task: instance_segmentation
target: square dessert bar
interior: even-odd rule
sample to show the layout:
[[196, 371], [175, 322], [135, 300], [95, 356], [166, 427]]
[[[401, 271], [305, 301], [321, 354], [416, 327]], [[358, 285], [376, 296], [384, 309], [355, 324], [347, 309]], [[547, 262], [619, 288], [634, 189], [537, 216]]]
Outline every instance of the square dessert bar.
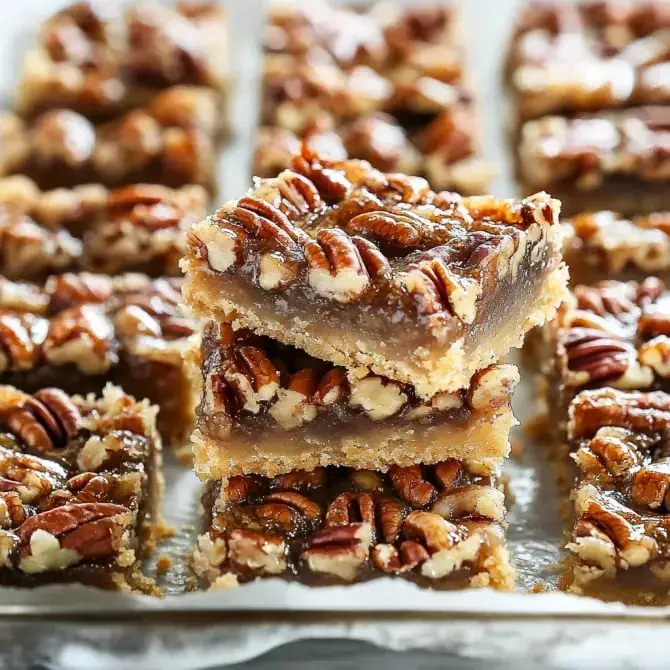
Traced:
[[174, 189], [154, 184], [136, 184], [111, 190], [95, 183], [69, 189], [39, 190], [33, 181], [19, 174], [0, 180], [0, 274], [9, 279], [42, 280], [49, 274], [77, 269], [113, 274], [125, 271], [140, 271], [153, 276], [176, 276], [180, 274], [178, 264], [185, 251], [187, 229], [205, 214], [208, 197], [204, 188], [195, 185]]
[[146, 401], [138, 402], [113, 385], [106, 386], [101, 397], [69, 395], [56, 388], [44, 388], [32, 395], [3, 384], [0, 388], [0, 475], [2, 483], [0, 494], [0, 584], [8, 586], [31, 586], [59, 582], [77, 582], [109, 589], [156, 591], [152, 581], [140, 574], [140, 562], [153, 548], [155, 534], [153, 530], [160, 519], [159, 508], [162, 486], [160, 469], [161, 443], [155, 427], [156, 408]]
[[505, 590], [513, 589], [514, 577], [504, 539], [504, 497], [499, 484], [500, 460], [470, 461], [447, 460], [431, 466], [393, 467], [388, 473], [333, 467], [291, 472], [272, 479], [254, 476], [234, 477], [227, 481], [210, 482], [203, 498], [207, 531], [199, 537], [192, 561], [204, 587], [224, 588], [259, 577], [278, 576], [315, 585], [360, 581], [381, 576], [397, 576], [440, 588], [489, 586]]
[[465, 388], [449, 393], [437, 393], [427, 400], [418, 399], [414, 387], [374, 375], [348, 379], [346, 369], [313, 358], [301, 351], [247, 331], [234, 331], [228, 324], [207, 323], [204, 329], [201, 356], [196, 362], [201, 370], [201, 399], [197, 410], [196, 430], [192, 438], [196, 473], [205, 481], [249, 472], [271, 476], [294, 470], [333, 465], [384, 470], [391, 465], [411, 465], [418, 462], [432, 463], [449, 458], [481, 458], [506, 456], [509, 450], [509, 429], [516, 423], [511, 410], [511, 397], [519, 378], [517, 369], [510, 365], [493, 365], [477, 372]]
[[603, 281], [593, 286], [576, 286], [561, 308], [555, 321], [545, 326], [544, 339], [546, 350], [542, 357], [548, 378], [547, 391], [551, 413], [551, 423], [559, 439], [564, 439], [569, 404], [581, 390], [610, 387], [626, 390], [670, 390], [670, 293], [659, 279], [650, 277], [642, 282]]
[[169, 445], [180, 446], [191, 428], [195, 403], [192, 386], [182, 361], [182, 352], [196, 329], [195, 324], [184, 316], [180, 304], [180, 279], [150, 279], [144, 275], [130, 274], [111, 277], [104, 275], [66, 273], [50, 277], [43, 286], [0, 279], [0, 382], [13, 385], [30, 393], [47, 386], [56, 386], [69, 393], [99, 392], [109, 381], [120, 385], [127, 392], [139, 398], [148, 398], [160, 407], [159, 427]]
[[543, 0], [529, 3], [524, 7], [517, 22], [508, 57], [507, 76], [517, 103], [518, 115], [521, 120], [557, 113], [563, 114], [648, 104], [666, 104], [670, 102], [670, 88], [667, 84], [670, 55], [667, 32], [670, 27], [670, 8], [664, 0], [585, 2], [575, 3]]
[[668, 184], [670, 177], [670, 107], [648, 106], [623, 111], [599, 112], [572, 118], [549, 116], [526, 122], [521, 128], [517, 155], [519, 176], [527, 192], [545, 188], [563, 201], [563, 214], [572, 214], [592, 210], [612, 210], [625, 214], [639, 214], [670, 209]]
[[70, 187], [84, 183], [99, 182], [109, 187], [141, 182], [158, 183], [173, 187], [196, 184], [212, 189], [215, 138], [220, 124], [215, 95], [212, 90], [201, 87], [175, 86], [162, 92], [154, 98], [148, 107], [136, 109], [112, 121], [97, 126], [73, 110], [61, 108], [49, 110], [26, 122], [8, 111], [0, 115], [0, 137], [5, 147], [0, 163], [0, 176], [22, 173], [31, 178], [43, 189]]
[[574, 523], [568, 548], [571, 553], [564, 585], [572, 591], [639, 604], [670, 604], [670, 466], [668, 438], [670, 426], [670, 396], [664, 392], [626, 392], [611, 388], [581, 392], [570, 405], [568, 429], [572, 458], [577, 466], [577, 481], [572, 496], [574, 507]]
[[319, 154], [329, 145], [331, 158], [341, 158], [345, 149], [351, 157], [368, 160], [380, 170], [424, 175], [437, 190], [446, 188], [474, 194], [486, 191], [493, 170], [479, 156], [478, 132], [472, 97], [463, 79], [464, 52], [458, 8], [448, 3], [406, 8], [388, 3], [374, 3], [364, 11], [321, 3], [271, 7], [266, 34], [262, 97], [262, 125], [257, 140], [254, 175], [272, 177], [289, 166], [291, 154], [301, 138], [319, 144]]
[[559, 203], [542, 193], [521, 201], [497, 200], [489, 196], [465, 198], [450, 192], [434, 193], [423, 178], [381, 173], [364, 161], [327, 162], [307, 152], [293, 159], [293, 169], [271, 179], [258, 180], [249, 194], [222, 207], [216, 214], [191, 228], [183, 267], [186, 271], [185, 300], [199, 316], [232, 321], [235, 328], [246, 328], [306, 351], [312, 356], [347, 368], [361, 378], [372, 372], [412, 386], [419, 397], [427, 400], [439, 392], [465, 389], [476, 372], [498, 361], [511, 347], [518, 346], [528, 330], [552, 317], [564, 294], [568, 271], [561, 263], [561, 233], [558, 218]]
[[622, 279], [643, 279], [650, 275], [658, 275], [665, 280], [670, 277], [670, 212], [659, 211], [646, 215], [640, 215], [629, 218], [610, 211], [579, 213], [564, 222], [564, 249], [563, 256], [570, 269], [571, 284], [593, 284], [600, 280], [615, 277]]
[[95, 119], [108, 118], [150, 101], [160, 90], [176, 85], [206, 86], [221, 92], [226, 87], [228, 78], [227, 30], [224, 10], [219, 3], [194, 2], [179, 3], [174, 7], [155, 5], [134, 6], [123, 13], [120, 3], [95, 4], [91, 2], [76, 2], [46, 20], [41, 29], [37, 45], [26, 54], [15, 102], [17, 112], [24, 116], [31, 116], [53, 108], [68, 108]]

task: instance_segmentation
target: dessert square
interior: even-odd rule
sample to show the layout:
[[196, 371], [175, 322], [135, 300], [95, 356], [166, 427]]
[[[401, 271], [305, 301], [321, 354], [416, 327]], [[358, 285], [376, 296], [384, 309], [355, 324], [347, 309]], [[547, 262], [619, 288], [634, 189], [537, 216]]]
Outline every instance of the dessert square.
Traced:
[[195, 404], [192, 386], [182, 360], [182, 353], [197, 327], [182, 312], [180, 291], [181, 279], [153, 279], [137, 273], [112, 277], [87, 273], [66, 273], [50, 277], [43, 285], [14, 282], [0, 277], [0, 382], [12, 385], [31, 393], [47, 386], [55, 386], [69, 393], [98, 393], [110, 381], [121, 386], [127, 392], [138, 398], [148, 398], [160, 407], [158, 426], [169, 445], [181, 446], [191, 429]]
[[602, 281], [593, 286], [578, 286], [573, 289], [554, 322], [547, 325], [544, 333], [545, 353], [542, 357], [547, 378], [548, 404], [551, 412], [550, 423], [560, 440], [564, 440], [569, 405], [581, 390], [608, 387], [626, 390], [669, 390], [670, 368], [670, 293], [658, 278], [650, 277], [642, 282]]
[[33, 116], [52, 108], [69, 108], [89, 118], [100, 120], [121, 114], [130, 108], [147, 104], [160, 90], [177, 85], [205, 86], [221, 92], [226, 88], [228, 79], [227, 27], [225, 13], [220, 4], [204, 2], [180, 2], [173, 6], [150, 4], [131, 7], [124, 11], [120, 5], [79, 2], [68, 6], [51, 17], [42, 25], [37, 43], [25, 56], [15, 102], [16, 111], [23, 116]]
[[279, 577], [314, 585], [356, 582], [382, 576], [394, 576], [439, 588], [487, 586], [510, 591], [515, 581], [504, 539], [504, 498], [499, 481], [500, 460], [485, 461], [449, 460], [431, 466], [393, 467], [388, 473], [332, 467], [292, 472], [272, 478], [245, 476], [210, 483], [203, 499], [207, 531], [199, 537], [192, 560], [204, 588], [225, 588], [260, 577]]
[[610, 211], [579, 213], [564, 222], [564, 258], [570, 269], [571, 284], [591, 284], [610, 278], [643, 280], [649, 275], [657, 275], [664, 280], [669, 277], [670, 263], [670, 213], [662, 211], [629, 217]]
[[271, 178], [290, 165], [290, 157], [302, 139], [319, 146], [319, 154], [328, 146], [330, 158], [343, 158], [345, 149], [351, 157], [368, 160], [379, 170], [417, 174], [427, 177], [434, 188], [470, 193], [486, 192], [493, 170], [480, 156], [479, 135], [472, 96], [464, 76], [464, 50], [458, 8], [452, 3], [432, 4], [410, 7], [379, 2], [360, 9], [319, 2], [299, 5], [275, 5], [270, 8], [266, 30], [262, 92], [262, 124], [257, 139], [254, 174]]
[[670, 55], [667, 45], [667, 31], [670, 26], [670, 11], [666, 2], [654, 0], [635, 2], [627, 0], [607, 0], [603, 2], [564, 3], [555, 1], [526, 3], [518, 17], [508, 56], [507, 73], [520, 120], [551, 114], [565, 114], [649, 104], [668, 104], [670, 100], [670, 87], [666, 86]]
[[204, 188], [195, 185], [174, 189], [154, 184], [136, 184], [111, 190], [97, 184], [89, 184], [67, 189], [40, 191], [32, 180], [20, 174], [0, 180], [0, 273], [8, 279], [43, 280], [50, 274], [70, 270], [83, 270], [108, 274], [136, 271], [155, 276], [180, 276], [179, 261], [185, 251], [187, 229], [205, 214], [208, 197]]
[[667, 438], [670, 425], [670, 395], [662, 391], [642, 392], [625, 392], [611, 387], [580, 392], [570, 406], [568, 428], [571, 455], [577, 467], [577, 482], [573, 491], [574, 523], [568, 548], [570, 555], [564, 586], [572, 591], [636, 604], [657, 605], [670, 603], [670, 543], [667, 536], [670, 526], [668, 487], [670, 481]]
[[174, 86], [158, 94], [147, 107], [135, 109], [111, 121], [96, 125], [77, 112], [64, 108], [51, 109], [30, 120], [23, 120], [11, 112], [0, 113], [0, 137], [6, 149], [0, 161], [0, 176], [22, 173], [33, 179], [41, 189], [72, 187], [82, 183], [99, 182], [106, 186], [117, 186], [142, 182], [163, 184], [174, 188], [190, 184], [198, 184], [211, 190], [214, 186], [213, 170], [215, 139], [219, 129], [219, 117], [215, 92], [204, 87]]
[[476, 373], [465, 388], [449, 393], [437, 393], [427, 400], [419, 399], [413, 387], [372, 374], [363, 378], [349, 377], [345, 369], [314, 358], [302, 351], [246, 331], [234, 331], [229, 324], [210, 322], [204, 328], [200, 358], [194, 361], [201, 372], [201, 389], [195, 431], [192, 437], [195, 471], [204, 481], [248, 473], [272, 476], [294, 470], [333, 465], [384, 470], [393, 465], [409, 466], [419, 462], [432, 463], [448, 458], [475, 459], [506, 456], [509, 450], [509, 430], [516, 423], [511, 410], [511, 397], [519, 378], [517, 369], [510, 365], [493, 365]]
[[670, 209], [668, 148], [670, 144], [670, 107], [648, 106], [613, 112], [601, 111], [577, 117], [546, 116], [526, 122], [521, 126], [517, 154], [519, 175], [525, 189], [530, 192], [541, 189], [546, 189], [563, 202], [563, 213], [569, 215], [591, 210], [613, 210], [623, 214], [639, 214]]
[[464, 198], [451, 192], [433, 192], [423, 178], [381, 173], [365, 161], [328, 161], [306, 151], [292, 160], [293, 169], [270, 179], [258, 180], [248, 195], [224, 205], [216, 214], [191, 228], [183, 267], [187, 274], [183, 297], [196, 314], [219, 321], [232, 320], [234, 328], [246, 328], [306, 351], [312, 356], [348, 368], [355, 376], [364, 377], [371, 372], [413, 386], [418, 396], [427, 400], [439, 392], [465, 389], [476, 372], [498, 361], [512, 347], [519, 346], [527, 330], [551, 318], [563, 297], [568, 274], [561, 262], [561, 231], [558, 222], [559, 203], [543, 193], [519, 201], [497, 200], [490, 196]]
[[101, 397], [70, 395], [57, 388], [43, 388], [31, 395], [7, 385], [0, 385], [0, 468], [2, 479], [0, 498], [0, 583], [7, 586], [35, 586], [48, 583], [77, 582], [108, 589], [156, 591], [154, 584], [140, 573], [140, 562], [150, 552], [154, 542], [154, 526], [158, 523], [162, 481], [160, 470], [161, 443], [155, 427], [156, 408], [146, 401], [138, 402], [112, 385], [105, 387]]

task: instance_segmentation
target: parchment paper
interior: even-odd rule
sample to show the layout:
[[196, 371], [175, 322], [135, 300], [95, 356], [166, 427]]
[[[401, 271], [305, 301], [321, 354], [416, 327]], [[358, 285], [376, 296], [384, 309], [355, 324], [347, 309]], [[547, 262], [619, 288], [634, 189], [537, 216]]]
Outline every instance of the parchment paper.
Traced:
[[[184, 593], [191, 575], [185, 560], [198, 528], [196, 509], [201, 487], [195, 476], [167, 455], [165, 515], [178, 530], [156, 553], [172, 556], [173, 567], [163, 580], [167, 595], [164, 599], [100, 592], [82, 587], [47, 587], [30, 591], [0, 589], [0, 663], [3, 668], [26, 667], [38, 658], [56, 668], [181, 668], [202, 668], [240, 662], [295, 639], [315, 637], [360, 639], [395, 649], [442, 649], [474, 658], [517, 658], [569, 667], [593, 667], [602, 663], [633, 668], [666, 667], [670, 649], [670, 609], [631, 608], [558, 593], [526, 594], [537, 584], [550, 588], [555, 582], [555, 566], [560, 557], [561, 534], [553, 476], [536, 445], [527, 444], [521, 455], [507, 466], [511, 492], [508, 541], [519, 576], [519, 593], [503, 594], [485, 590], [461, 592], [432, 592], [398, 580], [385, 579], [347, 587], [309, 588], [270, 579], [233, 590], [210, 593]], [[515, 196], [504, 139], [505, 107], [499, 85], [499, 71], [517, 2], [513, 0], [466, 0], [463, 5], [470, 64], [483, 123], [485, 155], [500, 169], [492, 190], [499, 196]], [[248, 186], [252, 140], [255, 129], [260, 32], [262, 24], [261, 0], [230, 0], [232, 56], [236, 82], [232, 103], [233, 136], [219, 162], [221, 199], [239, 196]], [[23, 51], [30, 42], [39, 19], [66, 3], [62, 0], [24, 0], [2, 15], [0, 26], [0, 90], [8, 101]], [[514, 400], [517, 416], [522, 420], [535, 413], [531, 376], [527, 372]]]

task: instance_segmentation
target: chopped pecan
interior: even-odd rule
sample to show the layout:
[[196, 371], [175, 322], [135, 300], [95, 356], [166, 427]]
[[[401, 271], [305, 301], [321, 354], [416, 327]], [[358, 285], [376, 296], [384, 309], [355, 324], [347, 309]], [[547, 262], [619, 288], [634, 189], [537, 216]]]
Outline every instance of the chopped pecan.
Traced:
[[468, 402], [473, 409], [495, 411], [504, 406], [509, 405], [513, 391], [519, 380], [519, 371], [514, 365], [493, 365], [476, 373], [471, 381], [467, 396]]
[[27, 517], [25, 508], [18, 492], [14, 491], [0, 492], [0, 528], [5, 529], [15, 528], [21, 525]]
[[0, 371], [26, 369], [32, 367], [34, 359], [38, 349], [33, 340], [30, 330], [30, 325], [26, 323], [17, 315], [9, 313], [0, 313]]
[[570, 405], [568, 431], [570, 439], [593, 436], [603, 426], [620, 426], [643, 433], [665, 432], [670, 424], [670, 398], [663, 392], [625, 392], [610, 388], [581, 392]]
[[313, 396], [314, 403], [326, 406], [338, 403], [341, 399], [347, 387], [346, 373], [343, 368], [331, 368], [321, 379]]
[[79, 168], [92, 157], [96, 143], [96, 136], [92, 124], [82, 116], [70, 110], [60, 109], [43, 113], [34, 124], [32, 142], [38, 160], [46, 164], [61, 162], [72, 168]]
[[640, 363], [649, 367], [653, 370], [655, 374], [662, 378], [666, 378], [670, 377], [670, 337], [664, 335], [660, 335], [642, 344], [638, 349], [638, 358]]
[[452, 489], [456, 484], [463, 469], [463, 465], [461, 461], [454, 459], [450, 459], [436, 464], [434, 467], [435, 476], [444, 490]]
[[368, 557], [372, 541], [371, 537], [372, 529], [368, 523], [351, 523], [346, 525], [323, 528], [309, 538], [306, 549], [303, 553], [302, 558], [313, 572], [331, 574], [345, 581], [353, 581]]
[[241, 567], [253, 571], [258, 571], [270, 574], [280, 574], [286, 570], [287, 566], [286, 555], [286, 547], [284, 541], [278, 536], [245, 529], [233, 529], [230, 534], [228, 545], [229, 559]]
[[665, 304], [655, 303], [644, 307], [638, 321], [637, 330], [639, 336], [645, 339], [650, 339], [659, 336], [670, 336], [670, 311]]
[[575, 454], [575, 459], [582, 469], [585, 463], [585, 458], [592, 453], [613, 476], [620, 476], [624, 475], [638, 465], [640, 461], [640, 456], [632, 440], [633, 434], [624, 428], [614, 427], [602, 427], [588, 444], [581, 447]]
[[316, 489], [325, 484], [327, 480], [327, 469], [320, 467], [310, 471], [296, 470], [274, 477], [270, 485], [272, 489], [289, 490], [311, 490]]
[[372, 561], [376, 568], [384, 572], [398, 574], [410, 571], [426, 562], [430, 559], [430, 555], [426, 549], [419, 543], [411, 540], [407, 540], [402, 542], [398, 548], [391, 544], [378, 544], [373, 548], [372, 555]]
[[111, 296], [113, 288], [111, 278], [105, 276], [86, 273], [65, 273], [61, 275], [50, 276], [45, 285], [45, 289], [49, 297], [49, 311], [54, 315], [74, 305], [86, 303], [103, 303]]
[[617, 548], [619, 558], [626, 566], [637, 567], [646, 564], [656, 553], [658, 548], [655, 540], [643, 532], [639, 519], [628, 520], [625, 515], [636, 516], [630, 511], [611, 500], [601, 500], [596, 489], [590, 485], [585, 485], [575, 493], [575, 505], [577, 514], [581, 520], [591, 522], [608, 536]]
[[647, 506], [652, 509], [664, 508], [670, 511], [670, 458], [666, 457], [658, 460], [640, 469], [634, 474], [631, 489], [631, 497], [636, 503]]
[[226, 488], [226, 500], [231, 503], [236, 504], [245, 502], [250, 496], [258, 493], [260, 489], [257, 479], [248, 475], [242, 476], [234, 476], [229, 478]]
[[464, 516], [473, 516], [486, 518], [496, 522], [502, 522], [505, 516], [504, 499], [504, 494], [500, 491], [489, 486], [470, 484], [442, 492], [432, 506], [431, 511], [447, 519], [457, 519]]
[[388, 379], [376, 376], [369, 376], [352, 383], [350, 402], [354, 407], [361, 407], [370, 418], [376, 421], [385, 419], [398, 413], [407, 403], [408, 397], [403, 386]]
[[275, 491], [265, 495], [265, 500], [269, 502], [275, 502], [287, 505], [296, 509], [308, 519], [313, 520], [320, 518], [321, 514], [321, 507], [315, 502], [303, 495], [294, 491]]
[[344, 526], [359, 521], [369, 524], [370, 528], [374, 529], [376, 516], [374, 501], [370, 495], [366, 493], [356, 493], [346, 492], [338, 495], [329, 505], [326, 512], [325, 521], [325, 527], [338, 526]]
[[72, 307], [60, 313], [51, 321], [49, 331], [42, 347], [46, 360], [55, 365], [75, 364], [83, 372], [89, 374], [99, 374], [107, 371], [116, 359], [116, 354], [110, 347], [113, 335], [113, 325], [98, 305], [85, 304]]
[[389, 477], [394, 488], [403, 499], [414, 507], [425, 507], [435, 500], [437, 493], [437, 489], [429, 482], [424, 479], [420, 466], [401, 467], [394, 465], [389, 469]]
[[285, 429], [291, 429], [313, 420], [316, 416], [317, 407], [311, 400], [316, 389], [317, 377], [314, 368], [304, 368], [293, 375], [286, 389], [280, 389], [277, 394], [278, 398], [270, 410], [271, 416]]
[[0, 446], [0, 490], [5, 492], [16, 491], [20, 496], [22, 501], [31, 504], [46, 496], [54, 489], [62, 486], [68, 476], [65, 469], [59, 464], [33, 456], [16, 452]]

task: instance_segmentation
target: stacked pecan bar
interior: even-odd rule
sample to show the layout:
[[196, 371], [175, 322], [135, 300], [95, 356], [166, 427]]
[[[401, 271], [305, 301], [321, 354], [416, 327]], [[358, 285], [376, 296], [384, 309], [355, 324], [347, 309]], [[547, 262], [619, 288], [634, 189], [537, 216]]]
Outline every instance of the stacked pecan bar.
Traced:
[[270, 178], [289, 166], [290, 157], [299, 147], [301, 139], [308, 139], [313, 149], [332, 158], [354, 157], [367, 160], [380, 170], [424, 175], [435, 189], [448, 188], [468, 193], [486, 193], [492, 170], [478, 156], [478, 136], [473, 102], [463, 72], [464, 50], [458, 8], [450, 3], [404, 8], [399, 4], [376, 2], [361, 11], [322, 2], [271, 6], [266, 30], [262, 90], [262, 126], [258, 134], [254, 174]]
[[423, 178], [383, 173], [361, 160], [331, 161], [313, 154], [307, 146], [278, 177], [257, 180], [252, 190], [191, 229], [185, 261], [184, 299], [197, 316], [207, 319], [200, 352], [190, 353], [201, 374], [201, 396], [193, 439], [196, 472], [210, 484], [204, 500], [209, 526], [195, 550], [195, 566], [206, 584], [226, 585], [261, 575], [284, 575], [311, 581], [353, 580], [384, 573], [401, 574], [442, 584], [489, 584], [508, 589], [513, 579], [502, 537], [504, 509], [498, 476], [513, 420], [509, 399], [519, 375], [514, 367], [497, 362], [531, 327], [552, 317], [565, 292], [566, 272], [561, 262], [557, 202], [542, 194], [517, 202], [433, 192]]
[[670, 584], [668, 531], [670, 527], [669, 502], [668, 438], [670, 399], [670, 294], [659, 279], [650, 277], [641, 282], [604, 281], [593, 286], [578, 286], [545, 331], [547, 387], [551, 424], [557, 431], [560, 458], [576, 463], [567, 481], [575, 481], [572, 494], [574, 509], [571, 519], [570, 562], [565, 584], [573, 590], [638, 602], [667, 602]]
[[16, 586], [29, 586], [57, 582], [78, 582], [100, 587], [127, 590], [152, 590], [151, 583], [139, 572], [139, 562], [152, 547], [162, 482], [159, 466], [161, 443], [155, 428], [156, 409], [146, 401], [139, 403], [114, 386], [106, 386], [101, 397], [69, 395], [57, 388], [44, 388], [31, 395], [7, 385], [0, 385], [0, 468], [2, 487], [0, 494], [0, 584]]
[[518, 169], [522, 182], [529, 192], [546, 188], [562, 200], [564, 211], [571, 213], [595, 209], [612, 209], [625, 214], [641, 213], [670, 208], [668, 189], [668, 133], [670, 90], [668, 84], [670, 11], [666, 2], [651, 0], [637, 3], [626, 0], [609, 0], [605, 2], [564, 3], [560, 2], [533, 2], [525, 8], [519, 20], [508, 61], [509, 82], [517, 101], [518, 123]]
[[191, 426], [195, 401], [192, 395], [192, 386], [182, 363], [182, 352], [195, 329], [193, 322], [183, 315], [180, 303], [181, 279], [152, 279], [140, 274], [127, 274], [114, 277], [85, 273], [50, 276], [43, 285], [15, 282], [0, 276], [0, 381], [33, 393], [46, 386], [56, 386], [70, 393], [99, 392], [110, 380], [138, 398], [148, 398], [160, 407], [159, 427], [167, 442], [176, 446], [182, 443]]

